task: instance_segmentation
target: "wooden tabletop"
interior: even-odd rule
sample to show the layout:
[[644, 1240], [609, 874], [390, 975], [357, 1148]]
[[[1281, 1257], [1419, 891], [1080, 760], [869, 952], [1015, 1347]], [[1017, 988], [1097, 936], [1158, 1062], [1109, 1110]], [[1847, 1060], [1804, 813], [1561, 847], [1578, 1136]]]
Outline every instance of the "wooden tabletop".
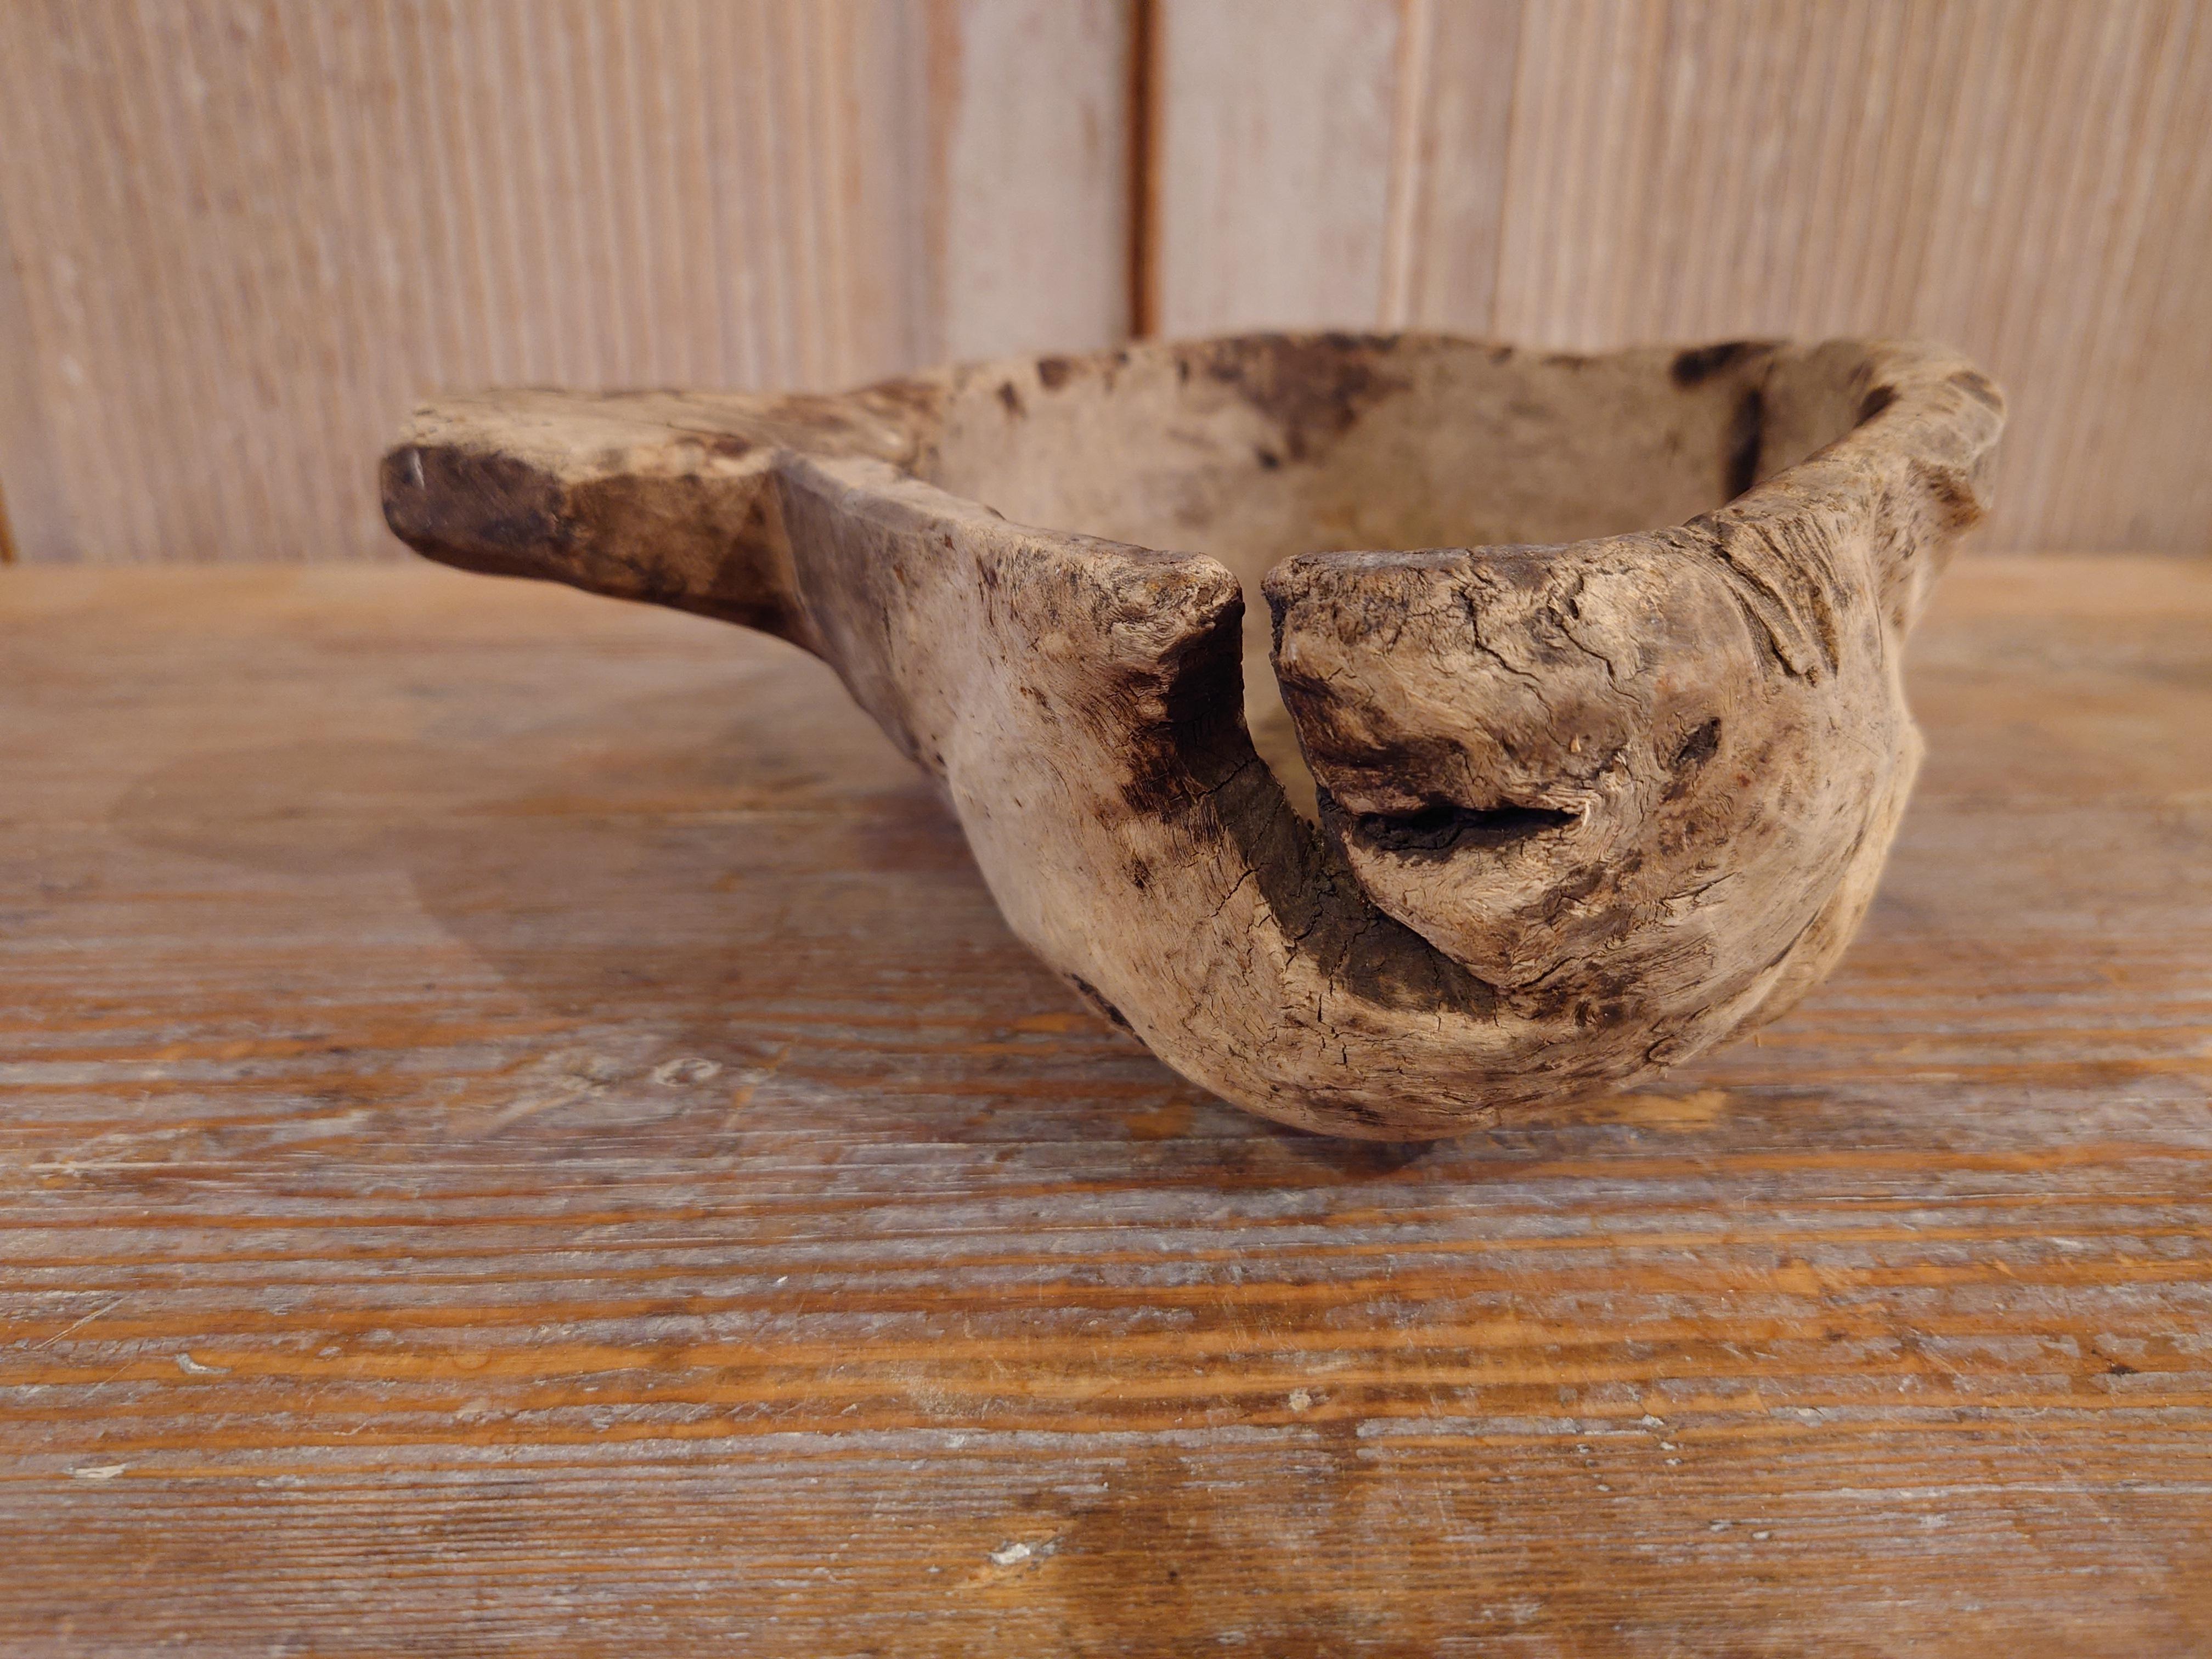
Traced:
[[2212, 562], [1986, 556], [1954, 570], [1911, 665], [1930, 754], [1873, 919], [1838, 975], [1792, 1018], [1644, 1091], [1425, 1150], [1346, 1144], [1277, 1128], [1208, 1099], [1080, 1007], [1004, 930], [946, 813], [818, 665], [782, 645], [689, 617], [429, 568], [0, 572], [0, 1647], [18, 1654], [1103, 1654], [2185, 1656], [2212, 1648]]

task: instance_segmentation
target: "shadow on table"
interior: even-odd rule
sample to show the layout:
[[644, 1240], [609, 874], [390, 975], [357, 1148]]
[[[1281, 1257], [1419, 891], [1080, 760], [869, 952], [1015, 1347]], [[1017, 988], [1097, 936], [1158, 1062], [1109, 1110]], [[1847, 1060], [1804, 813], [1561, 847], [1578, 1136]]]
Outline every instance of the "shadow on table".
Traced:
[[[1363, 1180], [1393, 1175], [1425, 1159], [1430, 1146], [1348, 1142], [1261, 1122], [1186, 1083], [1088, 1011], [1012, 936], [998, 915], [951, 812], [856, 709], [820, 706], [835, 691], [787, 671], [745, 677], [724, 690], [550, 708], [530, 724], [447, 712], [409, 740], [354, 736], [191, 755], [140, 779], [116, 805], [112, 825], [138, 847], [227, 863], [282, 905], [331, 963], [326, 980], [388, 975], [433, 1006], [507, 1027], [498, 1068], [476, 1067], [450, 1116], [456, 1133], [589, 1139], [645, 1128], [713, 1139], [766, 1128], [944, 1141], [1205, 1143], [1251, 1177], [1255, 1153], [1276, 1179]], [[395, 874], [457, 955], [420, 931], [387, 955], [356, 947], [359, 912]], [[389, 934], [406, 920], [386, 915], [368, 926]]]

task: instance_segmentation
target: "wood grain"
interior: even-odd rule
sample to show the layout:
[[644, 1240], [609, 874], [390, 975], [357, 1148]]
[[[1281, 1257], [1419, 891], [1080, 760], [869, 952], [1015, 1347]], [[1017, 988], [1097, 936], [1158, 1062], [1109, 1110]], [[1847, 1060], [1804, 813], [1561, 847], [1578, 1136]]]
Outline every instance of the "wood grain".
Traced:
[[933, 37], [941, 50], [934, 103], [947, 112], [945, 136], [934, 152], [944, 207], [932, 216], [932, 243], [944, 324], [938, 356], [963, 360], [1027, 352], [1085, 350], [1121, 341], [1130, 329], [1132, 298], [1128, 289], [1132, 151], [1127, 128], [1133, 40], [1129, 0], [963, 0]]
[[1061, 979], [1183, 1076], [1225, 1099], [1296, 1127], [1399, 1143], [1510, 1123], [1520, 1111], [1635, 1084], [1787, 1012], [1840, 957], [1873, 896], [1922, 751], [1899, 678], [1909, 633], [1960, 533], [1977, 520], [2003, 399], [1975, 367], [1942, 349], [1880, 343], [1646, 349], [1600, 356], [1525, 353], [1463, 337], [1401, 333], [1237, 336], [939, 368], [849, 394], [475, 392], [425, 404], [381, 463], [387, 521], [410, 547], [466, 572], [538, 578], [755, 628], [813, 653], [939, 787], [1007, 924]]
[[[1934, 336], [1962, 349], [2013, 391], [2015, 413], [1993, 534], [2009, 545], [2200, 550], [2212, 543], [2212, 474], [2200, 465], [2212, 350], [2212, 14], [2189, 0], [30, 0], [0, 9], [0, 486], [24, 557], [108, 562], [388, 556], [362, 464], [404, 410], [428, 391], [489, 382], [830, 387], [949, 357], [1111, 343], [1143, 298], [1130, 250], [1150, 246], [1148, 319], [1174, 335], [1260, 325], [1440, 325], [1576, 349], [1731, 334]], [[1143, 95], [1155, 129], [1130, 142], [1131, 33], [1156, 10]]]
[[2212, 413], [2212, 12], [2183, 0], [1403, 0], [1395, 9], [1327, 0], [1330, 31], [1270, 31], [1207, 0], [1164, 0], [1165, 85], [1219, 111], [1264, 108], [1265, 121], [1170, 124], [1161, 189], [1169, 331], [1193, 333], [1254, 325], [1437, 325], [1573, 349], [1733, 336], [1924, 336], [1960, 347], [2008, 386], [2014, 409], [1991, 535], [2008, 545], [2201, 550], [2212, 543], [2212, 479], [2182, 455]]
[[[374, 504], [373, 462], [393, 422], [432, 390], [491, 383], [834, 387], [969, 352], [1109, 344], [1126, 330], [1126, 0], [186, 0], [173, 4], [33, 0], [0, 9], [0, 218], [19, 258], [27, 372], [0, 378], [0, 473], [22, 514], [27, 472], [52, 493], [22, 530], [27, 556], [127, 561], [396, 556]], [[16, 356], [13, 315], [0, 322], [0, 349]]]
[[1170, 337], [1204, 335], [1237, 326], [1362, 323], [1373, 317], [1386, 261], [1386, 179], [1393, 143], [1392, 98], [1399, 16], [1392, 0], [1214, 0], [1160, 7], [1157, 60], [1159, 330]]
[[1915, 640], [1911, 684], [1930, 754], [1868, 931], [1822, 992], [1748, 1044], [1644, 1091], [1408, 1156], [1279, 1131], [1200, 1096], [1073, 1004], [1000, 925], [949, 818], [819, 667], [779, 644], [673, 615], [425, 569], [5, 574], [0, 1122], [0, 1648], [27, 1653], [746, 1652], [2192, 1656], [2212, 1639], [2212, 569], [2200, 562], [1988, 556], [1961, 562]]
[[57, 556], [67, 551], [71, 541], [52, 487], [53, 474], [46, 427], [37, 391], [35, 345], [27, 325], [18, 265], [9, 239], [4, 214], [0, 214], [0, 563], [22, 556]]

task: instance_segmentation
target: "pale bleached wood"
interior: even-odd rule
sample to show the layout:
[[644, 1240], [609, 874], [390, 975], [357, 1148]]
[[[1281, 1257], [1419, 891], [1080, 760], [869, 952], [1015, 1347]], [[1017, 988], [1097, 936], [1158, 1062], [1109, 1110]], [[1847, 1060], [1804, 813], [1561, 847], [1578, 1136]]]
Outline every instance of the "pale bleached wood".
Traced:
[[[0, 204], [24, 284], [13, 319], [28, 368], [0, 384], [0, 473], [33, 557], [325, 556], [380, 545], [363, 481], [344, 465], [426, 386], [486, 381], [837, 386], [897, 366], [1019, 345], [1088, 346], [1113, 311], [1129, 195], [1093, 125], [1117, 125], [1125, 4], [974, 0], [775, 0], [362, 4], [27, 1], [0, 14]], [[1159, 29], [1161, 320], [1173, 332], [1265, 321], [1439, 325], [1581, 347], [1729, 333], [1922, 333], [1957, 342], [2014, 389], [2017, 418], [1996, 534], [2017, 544], [2198, 548], [2212, 535], [2212, 478], [2197, 461], [2211, 368], [2212, 49], [2203, 9], [2176, 0], [1664, 4], [1662, 0], [1316, 1], [1308, 11], [1166, 0]], [[927, 88], [963, 30], [975, 33], [965, 103], [948, 118]]]
[[383, 464], [392, 528], [423, 554], [477, 571], [544, 578], [760, 628], [815, 653], [945, 793], [1011, 925], [1054, 969], [1188, 1077], [1254, 1110], [1305, 1127], [1398, 1141], [1444, 1135], [1656, 1073], [1790, 1008], [1832, 967], [1865, 911], [1920, 754], [1899, 676], [1905, 640], [1956, 534], [1975, 522], [2003, 405], [1989, 380], [1944, 349], [1876, 342], [1667, 348], [1581, 358], [1435, 335], [1255, 335], [958, 366], [837, 397], [485, 392], [426, 404]]
[[1158, 331], [1178, 337], [1252, 327], [1363, 325], [1376, 319], [1387, 243], [1386, 181], [1392, 152], [1400, 11], [1394, 0], [1160, 0], [1156, 79]]
[[1381, 321], [1386, 327], [1422, 323], [1491, 332], [1505, 205], [1505, 152], [1512, 119], [1521, 0], [1429, 0], [1419, 13], [1407, 11], [1408, 27], [1424, 27], [1428, 39], [1418, 58], [1401, 53], [1401, 71], [1418, 60], [1424, 84], [1410, 85], [1402, 73], [1395, 100], [1412, 135], [1394, 159], [1393, 198], [1405, 203], [1407, 252], [1401, 296], [1385, 290]]
[[935, 217], [936, 264], [944, 297], [936, 356], [945, 361], [1026, 351], [1087, 351], [1125, 338], [1131, 322], [1129, 163], [1130, 0], [961, 0], [943, 37], [947, 82], [933, 104], [949, 131], [936, 148], [945, 205]]
[[[2212, 541], [2212, 480], [2185, 453], [2206, 428], [2212, 358], [2212, 15], [2186, 0], [1547, 0], [1337, 8], [1308, 45], [1205, 0], [1167, 0], [1164, 86], [1209, 87], [1220, 109], [1264, 107], [1268, 127], [1193, 118], [1169, 131], [1162, 216], [1173, 237], [1164, 314], [1194, 329], [1290, 313], [1302, 324], [1442, 326], [1576, 349], [1738, 335], [1912, 335], [1952, 341], [2008, 386], [2016, 414], [1991, 535], [2017, 545], [2201, 549]], [[1372, 232], [1376, 258], [1344, 258], [1346, 226]], [[1361, 122], [1380, 103], [1399, 117], [1390, 137]]]
[[42, 561], [68, 558], [75, 539], [55, 484], [50, 429], [44, 412], [40, 369], [5, 215], [0, 213], [0, 544], [15, 557]]
[[2212, 854], [2211, 563], [2167, 559], [1964, 557], [1913, 641], [1912, 698], [1930, 743], [1920, 787], [1865, 933], [1830, 982], [1790, 1018], [1654, 1091], [1406, 1155], [1293, 1133], [1211, 1101], [1078, 1007], [1000, 922], [948, 815], [822, 667], [777, 642], [652, 608], [416, 568], [0, 572], [8, 929], [0, 952], [0, 1645], [28, 1653], [905, 1656], [1903, 1656], [1909, 1659], [2192, 1659], [2212, 1646], [2212, 1358], [2203, 1343], [2212, 1267]]
[[2203, 419], [2205, 365], [2212, 359], [2212, 286], [2151, 289], [2136, 272], [2173, 257], [2205, 270], [2212, 243], [2201, 206], [2202, 138], [2212, 74], [2202, 8], [2150, 0], [2090, 7], [2045, 0], [2014, 4], [1656, 4], [1632, 0], [1569, 0], [1527, 11], [1510, 161], [1508, 240], [1493, 319], [1499, 331], [1587, 349], [1618, 340], [1744, 332], [1899, 331], [1953, 340], [2006, 383], [2016, 412], [1990, 534], [2020, 544], [2202, 548], [2212, 533], [2197, 484], [2162, 446], [2182, 404]]
[[[874, 0], [189, 0], [162, 5], [58, 1], [0, 7], [0, 210], [21, 273], [24, 304], [6, 320], [27, 367], [0, 381], [0, 464], [29, 555], [110, 561], [374, 556], [388, 547], [362, 463], [410, 403], [439, 386], [497, 382], [822, 386], [849, 384], [961, 352], [1106, 344], [1127, 326], [1125, 1]], [[931, 63], [966, 58], [970, 72], [932, 81]]]
[[2126, 0], [2119, 4], [1641, 4], [1638, 0], [1570, 0], [1526, 12], [1510, 156], [1509, 227], [1492, 323], [1506, 335], [1576, 345], [1741, 331], [1910, 331], [1959, 343], [2011, 388], [2014, 416], [1991, 534], [2021, 545], [2202, 547], [2212, 534], [2199, 486], [2160, 438], [2186, 404], [2203, 419], [2212, 300], [2148, 286], [2136, 272], [2184, 247], [2201, 264], [2212, 248], [2199, 186], [2212, 69], [2200, 7]]

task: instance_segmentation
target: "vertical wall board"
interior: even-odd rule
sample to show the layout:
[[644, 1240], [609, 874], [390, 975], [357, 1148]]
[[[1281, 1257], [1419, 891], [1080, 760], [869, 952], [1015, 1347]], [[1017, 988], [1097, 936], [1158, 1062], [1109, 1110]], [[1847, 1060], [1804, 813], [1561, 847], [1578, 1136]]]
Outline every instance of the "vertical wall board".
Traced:
[[1165, 0], [1163, 312], [1172, 331], [1266, 323], [1443, 326], [1565, 349], [1758, 335], [1930, 334], [1969, 350], [2008, 386], [2014, 408], [1988, 541], [2027, 547], [2212, 548], [2212, 471], [2201, 463], [2212, 411], [2212, 9], [2184, 0], [1405, 0], [1394, 8], [1331, 3], [1293, 31], [1287, 9]]
[[2203, 193], [2206, 146], [2212, 142], [2212, 22], [2199, 4], [2127, 3], [1975, 9], [1970, 18], [1974, 71], [1954, 113], [1950, 147], [1973, 162], [1946, 170], [1911, 323], [1917, 330], [1957, 339], [1986, 361], [2013, 392], [2017, 426], [2002, 476], [1996, 534], [2059, 546], [2212, 550], [2202, 475], [2212, 438], [2212, 234]]
[[[2136, 239], [2119, 276], [2097, 296], [2097, 325], [2106, 346], [2085, 365], [2084, 379], [2095, 393], [2081, 410], [2077, 477], [2096, 480], [2095, 487], [2079, 486], [2069, 497], [2109, 545], [2212, 550], [2212, 7], [2180, 7], [2155, 48], [2178, 84], [2137, 185], [2144, 198]], [[2083, 546], [2094, 540], [2085, 527], [2071, 538]]]
[[4, 217], [0, 216], [0, 550], [25, 560], [62, 560], [72, 556], [76, 541], [57, 483], [42, 392], [41, 367], [26, 301], [22, 275]]
[[2212, 506], [2173, 438], [2212, 425], [2212, 233], [2203, 198], [2212, 79], [2203, 8], [2166, 1], [1909, 0], [1909, 3], [1561, 0], [1528, 9], [1522, 35], [1497, 319], [1499, 333], [1571, 347], [1743, 334], [1917, 333], [1948, 340], [1976, 356], [2008, 387], [2014, 407], [1987, 541], [2027, 546], [2202, 550], [2212, 544]]
[[945, 324], [933, 356], [960, 359], [1009, 352], [1091, 349], [1120, 342], [1130, 329], [1131, 147], [1127, 133], [1132, 33], [1130, 0], [961, 0], [956, 28], [937, 32], [945, 58], [933, 106], [948, 129], [938, 147], [945, 204], [935, 219]]
[[[2212, 8], [2186, 0], [22, 0], [0, 9], [0, 484], [25, 558], [325, 558], [391, 553], [369, 488], [372, 460], [408, 404], [435, 387], [486, 383], [835, 386], [946, 357], [1108, 343], [1125, 331], [1140, 281], [1158, 332], [1278, 325], [1443, 326], [1565, 348], [1751, 334], [1930, 333], [1972, 351], [2008, 386], [2015, 410], [1989, 540], [2032, 547], [2212, 547]], [[1146, 64], [1132, 64], [1132, 33], [1150, 17]]]
[[[22, 304], [0, 332], [12, 368], [0, 386], [0, 462], [28, 556], [99, 559], [312, 558], [395, 553], [373, 501], [374, 461], [409, 404], [434, 388], [491, 383], [757, 386], [843, 385], [959, 354], [1108, 343], [1127, 326], [1127, 0], [30, 0], [0, 8], [0, 223], [16, 252]], [[45, 506], [22, 477], [51, 483]]]
[[1522, 0], [1419, 0], [1407, 6], [1396, 106], [1403, 137], [1393, 151], [1393, 253], [1376, 317], [1387, 327], [1416, 322], [1485, 335], [1495, 331], [1494, 310], [1505, 210], [1506, 149], [1514, 109]]
[[1594, 347], [1632, 338], [1735, 332], [1821, 331], [1901, 325], [1912, 306], [1950, 155], [1948, 129], [1970, 72], [1960, 31], [1944, 8], [1805, 3], [1680, 4], [1638, 0], [1569, 0], [1528, 12], [1510, 149], [1509, 216], [1498, 310], [1500, 331], [1564, 346]]
[[1401, 13], [1392, 0], [1161, 0], [1157, 58], [1159, 332], [1177, 336], [1240, 327], [1370, 323], [1376, 318], [1381, 289]]

